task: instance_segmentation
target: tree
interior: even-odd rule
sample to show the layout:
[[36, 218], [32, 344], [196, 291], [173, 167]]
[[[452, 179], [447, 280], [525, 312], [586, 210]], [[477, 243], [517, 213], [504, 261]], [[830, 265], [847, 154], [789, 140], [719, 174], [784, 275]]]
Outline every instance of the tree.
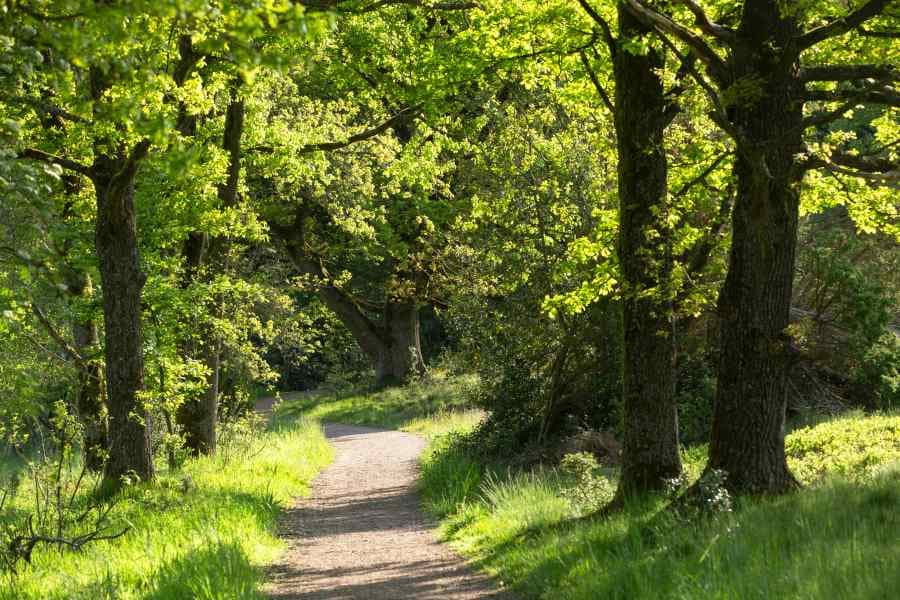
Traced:
[[[582, 5], [603, 33], [614, 64], [615, 98], [612, 104], [594, 73], [590, 73], [598, 92], [613, 112], [618, 150], [618, 259], [622, 282], [622, 302], [624, 333], [623, 382], [624, 436], [622, 473], [618, 493], [619, 497], [662, 488], [668, 479], [677, 478], [681, 472], [675, 392], [675, 349], [674, 328], [673, 241], [668, 218], [668, 162], [664, 139], [665, 131], [677, 113], [676, 94], [666, 92], [661, 73], [665, 68], [665, 49], [651, 44], [641, 52], [630, 45], [650, 34], [651, 29], [633, 16], [624, 4], [618, 4], [618, 40], [614, 39], [607, 21], [584, 0]], [[590, 69], [586, 56], [582, 54], [586, 68]]]
[[[705, 73], [693, 72], [697, 82], [707, 90], [717, 124], [733, 138], [736, 148], [737, 197], [732, 220], [732, 241], [728, 273], [718, 301], [720, 359], [708, 468], [726, 471], [728, 488], [738, 492], [779, 493], [797, 486], [787, 467], [784, 448], [785, 409], [788, 374], [796, 354], [787, 331], [796, 246], [801, 183], [807, 170], [814, 167], [886, 171], [884, 162], [846, 156], [839, 147], [827, 155], [810, 159], [803, 133], [836, 119], [862, 101], [896, 105], [896, 71], [876, 64], [846, 64], [847, 55], [835, 52], [831, 39], [850, 33], [858, 40], [860, 26], [884, 13], [891, 0], [871, 0], [857, 5], [845, 14], [833, 15], [830, 8], [786, 7], [776, 0], [745, 0], [734, 28], [716, 22], [693, 0], [679, 1], [694, 16], [696, 26], [692, 29], [638, 0], [628, 0], [629, 10], [646, 25], [654, 27], [661, 36], [674, 36], [704, 67]], [[839, 64], [807, 64], [803, 55], [838, 59]], [[824, 91], [810, 89], [809, 83], [817, 81], [838, 82], [836, 89]], [[824, 108], [807, 115], [803, 110], [810, 102], [822, 102], [837, 108]], [[825, 20], [824, 24], [807, 28], [809, 18]]]

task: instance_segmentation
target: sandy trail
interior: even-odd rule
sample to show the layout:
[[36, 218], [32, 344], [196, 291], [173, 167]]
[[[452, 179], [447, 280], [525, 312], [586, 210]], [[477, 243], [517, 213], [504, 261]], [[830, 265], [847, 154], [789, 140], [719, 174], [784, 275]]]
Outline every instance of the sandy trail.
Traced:
[[464, 600], [480, 598], [511, 599], [510, 594], [498, 590], [490, 578], [473, 570], [447, 546], [438, 543], [427, 519], [422, 513], [415, 489], [418, 457], [425, 445], [423, 438], [407, 433], [354, 426], [325, 424], [325, 434], [336, 449], [335, 461], [314, 480], [311, 497], [300, 500], [284, 514], [279, 527], [279, 534], [289, 542], [289, 548], [278, 563], [271, 567], [266, 592], [273, 598], [381, 600], [428, 599]]

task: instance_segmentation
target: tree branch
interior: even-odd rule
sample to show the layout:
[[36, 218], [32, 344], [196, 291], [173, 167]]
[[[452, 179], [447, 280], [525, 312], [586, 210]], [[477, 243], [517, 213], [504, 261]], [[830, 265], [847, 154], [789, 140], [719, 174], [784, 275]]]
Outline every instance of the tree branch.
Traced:
[[423, 0], [379, 0], [352, 12], [356, 14], [362, 14], [374, 11], [386, 7], [398, 5], [404, 5], [432, 10], [446, 11], [469, 10], [482, 7], [478, 2], [437, 2], [429, 4]]
[[881, 14], [892, 0], [871, 0], [847, 15], [818, 28], [809, 31], [797, 38], [797, 46], [800, 51], [807, 49], [829, 38], [841, 35], [861, 25], [865, 22]]
[[587, 0], [578, 0], [585, 12], [595, 21], [602, 31], [604, 38], [610, 52], [611, 56], [615, 57], [617, 50], [617, 45], [616, 40], [607, 21], [591, 6]]
[[878, 104], [896, 107], [900, 107], [900, 93], [891, 88], [885, 86], [880, 88], [868, 89], [864, 91], [850, 90], [807, 90], [803, 96], [805, 100], [832, 102], [847, 100], [854, 100], [854, 104], [858, 102], [864, 102], [872, 104]]
[[861, 36], [866, 37], [889, 39], [900, 39], [900, 30], [868, 30], [862, 27], [858, 27], [857, 30]]
[[674, 36], [687, 45], [700, 61], [706, 65], [711, 77], [719, 83], [724, 83], [727, 78], [727, 67], [723, 60], [703, 39], [696, 35], [687, 28], [677, 23], [668, 17], [646, 6], [638, 0], [623, 0], [631, 12], [646, 25], [652, 27], [660, 32], [669, 34]]
[[429, 3], [424, 0], [377, 0], [367, 5], [357, 8], [345, 8], [341, 6], [349, 3], [345, 0], [300, 0], [300, 4], [308, 10], [327, 11], [333, 11], [348, 14], [363, 14], [375, 11], [386, 7], [403, 5], [432, 10], [443, 11], [470, 10], [482, 7], [479, 3], [474, 1], [446, 2], [439, 2]]
[[865, 79], [893, 80], [900, 79], [900, 73], [895, 66], [871, 64], [858, 64], [854, 65], [831, 65], [809, 66], [800, 69], [800, 78], [804, 81], [843, 81]]
[[20, 158], [32, 159], [49, 164], [56, 164], [64, 168], [78, 173], [91, 178], [92, 172], [91, 168], [76, 161], [53, 155], [37, 149], [29, 148], [22, 151], [19, 155]]
[[12, 96], [10, 101], [23, 103], [29, 105], [41, 113], [57, 119], [80, 123], [89, 123], [90, 121], [85, 118], [65, 110], [60, 107], [45, 101], [25, 96]]
[[403, 119], [409, 117], [420, 110], [420, 106], [413, 106], [404, 109], [380, 124], [376, 126], [353, 135], [342, 141], [317, 143], [305, 145], [297, 149], [297, 154], [306, 154], [321, 151], [327, 151], [340, 149], [362, 141], [370, 139], [383, 133]]
[[733, 30], [718, 24], [710, 20], [701, 6], [692, 0], [679, 0], [694, 14], [696, 25], [706, 34], [716, 38], [725, 43], [731, 45], [737, 40], [737, 35]]
[[78, 352], [65, 338], [53, 324], [42, 310], [35, 303], [31, 304], [32, 311], [38, 320], [50, 336], [62, 349], [66, 356], [78, 366], [82, 371], [87, 371], [88, 367], [84, 359]]
[[805, 162], [804, 167], [807, 170], [823, 168], [833, 173], [837, 173], [878, 182], [892, 182], [900, 180], [900, 164], [887, 158], [853, 154], [842, 151], [836, 149], [828, 158], [820, 156], [813, 156]]
[[599, 81], [595, 73], [591, 67], [588, 59], [583, 50], [578, 52], [582, 63], [591, 81], [604, 104], [613, 115], [615, 114], [615, 108], [609, 96]]

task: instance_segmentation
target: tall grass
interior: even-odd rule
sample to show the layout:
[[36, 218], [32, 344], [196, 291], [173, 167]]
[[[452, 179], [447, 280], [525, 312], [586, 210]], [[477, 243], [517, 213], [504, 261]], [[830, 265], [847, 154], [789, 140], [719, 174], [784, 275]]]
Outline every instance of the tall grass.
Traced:
[[[859, 415], [795, 432], [788, 441], [791, 465], [815, 484], [788, 497], [738, 501], [733, 511], [706, 518], [685, 518], [668, 509], [664, 498], [648, 498], [609, 518], [581, 518], [579, 509], [566, 501], [565, 487], [572, 484], [552, 468], [517, 474], [479, 463], [457, 446], [438, 439], [423, 458], [422, 487], [425, 507], [440, 520], [442, 537], [524, 598], [561, 599], [751, 599], [755, 598], [892, 599], [900, 587], [900, 485], [900, 417]], [[696, 474], [702, 461], [702, 449], [685, 453], [689, 471]]]
[[[45, 549], [35, 553], [32, 563], [15, 576], [7, 574], [0, 579], [0, 599], [120, 599], [143, 598], [166, 599], [244, 599], [264, 597], [260, 590], [264, 565], [273, 561], [285, 544], [274, 535], [279, 511], [295, 496], [305, 494], [314, 475], [331, 459], [331, 450], [317, 424], [306, 420], [282, 421], [276, 428], [265, 433], [245, 431], [228, 437], [219, 456], [189, 460], [180, 471], [164, 472], [156, 482], [125, 488], [111, 516], [116, 527], [129, 526], [129, 533], [115, 540], [96, 542], [77, 553]], [[21, 502], [27, 501], [27, 490], [21, 490]]]

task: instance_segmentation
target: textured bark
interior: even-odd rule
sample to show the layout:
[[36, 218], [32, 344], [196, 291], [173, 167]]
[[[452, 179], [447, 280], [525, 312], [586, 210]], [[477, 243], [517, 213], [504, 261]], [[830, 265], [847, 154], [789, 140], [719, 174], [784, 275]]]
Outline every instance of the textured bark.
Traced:
[[414, 375], [424, 373], [426, 368], [421, 351], [419, 309], [412, 300], [387, 300], [381, 311], [382, 317], [380, 323], [367, 316], [346, 294], [334, 287], [326, 285], [320, 288], [319, 296], [328, 308], [333, 312], [349, 331], [371, 362], [375, 372], [376, 386], [381, 387], [401, 384], [409, 381]]
[[143, 357], [141, 315], [141, 293], [146, 278], [140, 267], [134, 206], [134, 180], [137, 156], [123, 158], [100, 155], [95, 159], [92, 178], [96, 189], [97, 211], [95, 236], [103, 290], [107, 387], [109, 415], [109, 454], [104, 477], [115, 486], [122, 475], [133, 474], [146, 481], [154, 476], [150, 437], [150, 417], [138, 396], [143, 389]]
[[[681, 474], [675, 389], [673, 309], [671, 297], [672, 256], [670, 235], [667, 224], [667, 160], [664, 145], [664, 132], [672, 117], [657, 70], [663, 69], [664, 51], [651, 48], [645, 56], [622, 50], [617, 51], [614, 60], [616, 86], [615, 119], [618, 147], [619, 232], [618, 253], [624, 288], [623, 301], [624, 347], [623, 374], [624, 434], [622, 473], [617, 496], [622, 497], [662, 488], [667, 480]], [[650, 31], [619, 5], [619, 39], [631, 38]]]
[[782, 493], [797, 485], [786, 464], [784, 438], [787, 379], [792, 360], [791, 341], [785, 330], [789, 322], [802, 172], [794, 158], [802, 151], [802, 83], [799, 79], [798, 60], [784, 60], [791, 53], [782, 52], [799, 30], [793, 16], [783, 15], [778, 0], [755, 0], [745, 3], [743, 19], [738, 34], [740, 40], [730, 61], [735, 77], [758, 82], [762, 89], [755, 99], [740, 100], [730, 110], [729, 118], [744, 137], [738, 141], [735, 171], [738, 182], [738, 194], [734, 208], [732, 242], [728, 272], [718, 301], [720, 358], [708, 468], [726, 471], [728, 488], [739, 493]]
[[419, 310], [413, 300], [387, 300], [383, 311], [384, 333], [387, 343], [387, 351], [382, 354], [382, 361], [376, 364], [376, 385], [380, 386], [404, 383], [414, 376], [424, 374], [426, 369], [421, 350]]
[[[103, 387], [103, 363], [94, 356], [100, 347], [99, 330], [96, 322], [92, 318], [88, 317], [83, 319], [76, 319], [72, 325], [74, 348], [85, 363], [79, 368], [76, 407], [79, 421], [83, 428], [84, 457], [87, 467], [94, 471], [102, 470], [108, 443], [107, 411]], [[90, 275], [83, 271], [72, 269], [66, 275], [66, 284], [70, 295], [76, 298], [90, 299], [94, 293]]]

